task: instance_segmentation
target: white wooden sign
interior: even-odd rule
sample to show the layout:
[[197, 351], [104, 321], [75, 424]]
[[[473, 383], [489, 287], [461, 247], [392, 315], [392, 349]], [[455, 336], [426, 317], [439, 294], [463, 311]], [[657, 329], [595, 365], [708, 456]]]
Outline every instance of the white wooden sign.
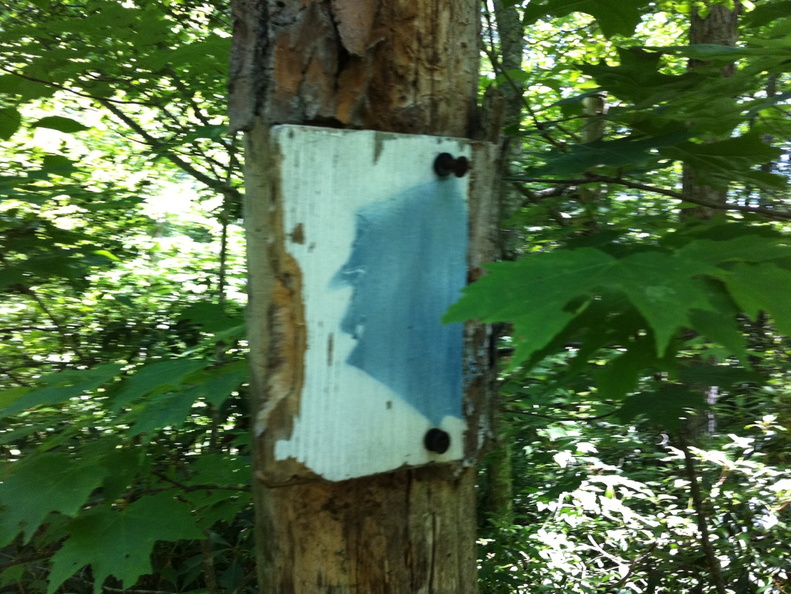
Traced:
[[441, 137], [280, 125], [272, 130], [272, 141], [279, 159], [286, 250], [296, 261], [301, 272], [307, 341], [302, 392], [289, 437], [275, 442], [274, 461], [290, 461], [327, 480], [342, 480], [410, 466], [462, 459], [464, 434], [462, 357], [463, 327], [459, 324], [443, 325], [440, 317], [458, 298], [467, 278], [468, 194], [469, 176], [463, 173], [471, 151], [468, 141]]

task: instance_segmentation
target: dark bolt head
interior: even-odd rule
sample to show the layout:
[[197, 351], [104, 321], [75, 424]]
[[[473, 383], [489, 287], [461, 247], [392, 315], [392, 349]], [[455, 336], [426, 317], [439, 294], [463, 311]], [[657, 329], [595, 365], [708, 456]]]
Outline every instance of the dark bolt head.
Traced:
[[433, 167], [436, 174], [441, 177], [446, 177], [453, 173], [457, 177], [463, 177], [469, 171], [470, 167], [469, 160], [463, 156], [455, 158], [449, 153], [440, 153], [435, 159]]
[[430, 451], [442, 454], [446, 452], [449, 448], [451, 439], [449, 433], [437, 428], [432, 428], [427, 431], [424, 437], [424, 447]]

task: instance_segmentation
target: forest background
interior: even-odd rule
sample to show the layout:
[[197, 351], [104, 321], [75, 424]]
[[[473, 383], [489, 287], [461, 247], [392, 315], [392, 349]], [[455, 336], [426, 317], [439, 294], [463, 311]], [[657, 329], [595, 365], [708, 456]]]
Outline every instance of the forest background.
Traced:
[[[791, 20], [787, 0], [724, 2], [622, 0], [487, 2], [482, 7], [481, 122], [503, 143], [501, 258], [449, 313], [448, 319], [484, 319], [502, 330], [499, 439], [481, 465], [479, 485], [480, 587], [482, 592], [791, 592], [790, 368], [791, 250], [788, 183]], [[5, 0], [0, 13], [0, 312], [0, 453], [0, 592], [255, 592], [244, 323], [245, 282], [239, 138], [228, 136], [225, 116], [231, 25], [226, 3], [194, 0], [91, 0], [64, 2]]]

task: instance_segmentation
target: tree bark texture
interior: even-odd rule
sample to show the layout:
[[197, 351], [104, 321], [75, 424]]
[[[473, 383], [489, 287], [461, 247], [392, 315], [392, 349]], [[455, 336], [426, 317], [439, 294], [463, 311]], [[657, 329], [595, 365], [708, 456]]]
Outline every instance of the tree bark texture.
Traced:
[[467, 0], [234, 0], [234, 51], [232, 55], [230, 99], [231, 129], [250, 130], [257, 116], [269, 124], [313, 124], [408, 133], [425, 133], [468, 138], [475, 125], [475, 98], [477, 89], [479, 16], [477, 3]]
[[[713, 44], [734, 46], [738, 37], [738, 16], [741, 8], [738, 0], [732, 9], [720, 4], [708, 6], [706, 16], [701, 16], [700, 8], [694, 8], [691, 16], [689, 40], [691, 44]], [[683, 194], [690, 197], [694, 202], [704, 202], [712, 204], [723, 204], [727, 198], [727, 191], [696, 183], [694, 170], [690, 167], [685, 165], [683, 169], [682, 181], [683, 185]], [[718, 209], [705, 206], [697, 206], [684, 211], [684, 216], [702, 219], [709, 219], [716, 213]], [[691, 58], [688, 65], [689, 69], [699, 68], [708, 66], [707, 62]], [[722, 76], [731, 76], [734, 71], [734, 64], [722, 68]]]
[[[246, 132], [245, 176], [250, 305], [248, 317], [255, 436], [254, 468], [263, 452], [259, 435], [273, 418], [287, 427], [295, 414], [293, 394], [301, 389], [305, 342], [299, 271], [285, 249], [281, 199], [269, 173], [276, 165], [268, 143], [270, 126], [287, 123], [471, 138], [476, 131], [479, 15], [476, 0], [234, 0], [234, 32], [230, 92], [231, 129]], [[475, 457], [492, 432], [488, 404], [492, 370], [486, 327], [467, 327], [467, 387], [464, 404], [469, 428], [465, 443], [466, 462], [415, 468], [340, 482], [314, 481], [273, 485], [255, 479], [259, 579], [262, 594], [368, 594], [467, 593], [476, 592], [475, 519]], [[490, 202], [495, 181], [496, 150], [484, 144], [475, 153], [471, 183], [469, 259], [471, 280], [480, 274], [479, 264], [493, 259], [496, 233]]]
[[[490, 85], [486, 91], [482, 118], [487, 137], [500, 145], [501, 180], [498, 185], [498, 219], [503, 222], [520, 207], [522, 199], [520, 195], [510, 182], [504, 182], [502, 178], [512, 173], [512, 163], [521, 153], [521, 140], [518, 134], [524, 105], [522, 81], [511, 78], [500, 86]], [[479, 511], [497, 525], [509, 525], [513, 523], [512, 437], [507, 434], [502, 418], [502, 403], [495, 398], [495, 441], [481, 463], [482, 482], [479, 486]], [[494, 15], [486, 14], [490, 29], [495, 27], [499, 44], [499, 63], [493, 65], [498, 71], [509, 72], [522, 68], [524, 47], [524, 28], [517, 7], [501, 0], [495, 0], [492, 4]], [[505, 228], [501, 226], [499, 233], [498, 260], [515, 260], [524, 242], [523, 232], [516, 228]], [[489, 41], [494, 42], [494, 35], [489, 35]], [[496, 48], [491, 46], [490, 51], [495, 54]]]

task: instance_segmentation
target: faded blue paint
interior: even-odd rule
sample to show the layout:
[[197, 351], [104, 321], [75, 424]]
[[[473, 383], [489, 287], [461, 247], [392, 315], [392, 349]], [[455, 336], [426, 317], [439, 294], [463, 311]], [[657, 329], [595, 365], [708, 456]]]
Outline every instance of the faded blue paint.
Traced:
[[361, 208], [357, 214], [356, 235], [349, 259], [333, 278], [332, 287], [352, 285], [353, 294], [340, 329], [358, 341], [346, 361], [386, 385], [437, 425], [446, 416], [462, 417], [462, 351], [463, 329], [461, 324], [443, 325], [440, 320], [449, 306], [457, 300], [466, 281], [467, 209], [461, 186], [466, 180], [452, 179], [439, 180], [409, 189], [386, 200]]

